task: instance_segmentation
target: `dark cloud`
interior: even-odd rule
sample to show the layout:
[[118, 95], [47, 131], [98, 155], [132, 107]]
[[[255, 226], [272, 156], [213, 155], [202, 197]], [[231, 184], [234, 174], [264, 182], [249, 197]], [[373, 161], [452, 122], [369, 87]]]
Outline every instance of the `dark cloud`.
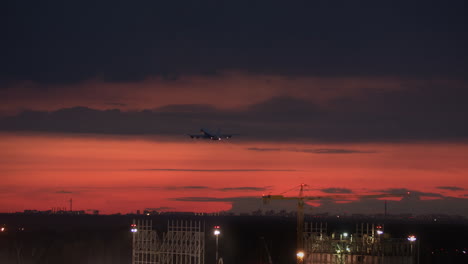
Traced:
[[324, 188], [326, 189], [321, 189], [322, 192], [329, 193], [333, 193], [337, 194], [335, 193], [342, 194], [348, 194], [352, 193], [352, 190], [351, 189], [341, 188]]
[[169, 186], [164, 188], [167, 190], [181, 190], [179, 189], [186, 190], [197, 190], [208, 189], [211, 187], [205, 186]]
[[75, 187], [73, 191], [66, 190], [54, 191], [55, 193], [59, 193], [68, 194], [75, 193], [78, 191], [85, 191], [108, 190], [113, 190], [111, 189], [120, 190], [141, 190], [145, 189], [154, 190], [164, 190], [168, 191], [183, 190], [189, 191], [206, 190], [219, 191], [223, 192], [248, 191], [265, 191], [271, 188], [269, 187], [244, 186], [236, 187], [228, 187], [216, 188], [208, 186], [198, 185], [188, 185], [186, 186], [129, 186], [111, 187], [107, 186], [93, 187]]
[[169, 186], [171, 187], [166, 187], [166, 189], [171, 190], [177, 190], [181, 189], [192, 190], [200, 190], [207, 189], [225, 192], [236, 191], [264, 191], [270, 189], [267, 187], [260, 187], [248, 186], [234, 187], [214, 188], [206, 186]]
[[247, 112], [249, 116], [258, 120], [274, 122], [290, 123], [301, 122], [305, 120], [316, 118], [323, 114], [319, 107], [308, 101], [295, 98], [288, 96], [276, 96], [266, 101], [251, 105]]
[[250, 148], [246, 148], [251, 151], [268, 152], [278, 151], [297, 152], [309, 153], [318, 154], [344, 154], [365, 153], [377, 153], [374, 151], [366, 151], [347, 149], [308, 149], [286, 148], [259, 148], [254, 147]]
[[461, 191], [465, 190], [464, 188], [453, 186], [440, 186], [436, 187], [436, 188], [444, 190], [457, 191]]
[[[448, 197], [443, 197], [439, 199], [422, 200], [418, 199], [403, 199], [399, 201], [386, 200], [387, 213], [392, 215], [405, 214], [421, 215], [426, 214], [436, 214], [459, 215], [468, 217], [468, 211], [466, 210], [468, 203], [468, 199]], [[355, 213], [362, 214], [384, 214], [385, 202], [377, 199], [364, 199], [344, 204], [337, 203], [329, 200], [322, 202], [320, 207], [313, 208], [313, 211], [319, 213], [325, 212], [334, 213], [343, 213], [345, 212], [349, 214]]]
[[282, 151], [282, 149], [280, 148], [264, 148], [250, 147], [252, 148], [247, 148], [247, 150], [255, 151], [264, 152], [271, 152]]
[[373, 75], [452, 76], [465, 79], [468, 69], [466, 25], [464, 0], [456, 0], [434, 4], [423, 4], [399, 0], [389, 2], [373, 1], [356, 2], [344, 0], [334, 1], [310, 1], [285, 3], [281, 1], [256, 2], [248, 1], [149, 1], [141, 2], [115, 1], [82, 1], [78, 4], [52, 0], [42, 1], [9, 1], [2, 6], [0, 26], [5, 40], [0, 43], [0, 78], [5, 81], [29, 80], [47, 83], [56, 82], [77, 82], [96, 77], [123, 82], [142, 79], [154, 75], [162, 76], [168, 81], [177, 80], [180, 75], [191, 73], [213, 75], [221, 70], [234, 69], [263, 73], [323, 75]]
[[145, 208], [145, 210], [152, 211], [162, 211], [175, 209], [177, 208], [164, 206], [163, 207], [151, 208]]
[[[377, 136], [392, 138], [404, 138], [412, 140], [430, 140], [438, 138], [451, 139], [467, 138], [468, 132], [468, 126], [462, 120], [464, 115], [468, 113], [468, 106], [462, 98], [468, 95], [467, 84], [426, 84], [419, 84], [396, 91], [367, 91], [365, 97], [343, 98], [335, 101], [334, 108], [341, 115], [341, 119], [335, 119], [334, 123], [340, 120], [345, 124], [355, 124], [355, 129], [349, 128], [346, 131], [350, 137], [358, 137], [364, 135], [369, 138]], [[364, 128], [369, 129], [364, 132]]]
[[318, 154], [343, 154], [362, 153], [375, 153], [375, 151], [365, 151], [346, 149], [306, 149], [304, 150], [300, 150], [300, 152], [310, 152]]
[[216, 112], [217, 109], [211, 105], [203, 104], [175, 104], [171, 105], [168, 105], [155, 109], [155, 111], [160, 112], [169, 112], [178, 113], [183, 112], [194, 113], [209, 113]]
[[[344, 199], [326, 199], [316, 200], [320, 205], [313, 205], [306, 204], [304, 209], [306, 214], [317, 214], [321, 213], [340, 214], [384, 214], [385, 202], [387, 209], [387, 213], [391, 215], [407, 214], [418, 215], [430, 214], [432, 215], [436, 214], [457, 215], [468, 217], [468, 198], [463, 198], [445, 197], [441, 196], [437, 199], [424, 200], [416, 199], [402, 199], [398, 201], [389, 200], [385, 201], [381, 200], [380, 201], [377, 196], [373, 198], [362, 199], [354, 201], [348, 200], [348, 203], [339, 203]], [[275, 200], [268, 203], [264, 203], [261, 197], [254, 197], [242, 196], [240, 197], [217, 198], [215, 197], [181, 197], [169, 199], [174, 201], [195, 202], [228, 202], [232, 204], [231, 212], [238, 213], [249, 213], [259, 210], [263, 212], [272, 210], [279, 212], [283, 210], [287, 212], [297, 212], [297, 201], [293, 200]], [[388, 192], [397, 193], [403, 189], [393, 189]], [[413, 191], [414, 193], [423, 194], [428, 194], [423, 192]]]
[[109, 103], [104, 103], [107, 105], [117, 107], [121, 107], [128, 106], [124, 103], [114, 102], [107, 102]]
[[72, 191], [60, 190], [61, 191], [57, 191], [54, 193], [65, 194], [69, 194], [74, 193]]
[[229, 191], [264, 191], [268, 190], [268, 188], [262, 187], [249, 187], [243, 186], [245, 187], [232, 187], [220, 188], [219, 190], [224, 192]]
[[154, 168], [156, 169], [134, 169], [131, 171], [172, 171], [193, 172], [252, 172], [273, 171], [280, 171], [278, 172], [285, 171], [296, 171], [294, 170], [281, 170], [261, 169], [176, 169], [164, 168], [158, 169]]
[[422, 192], [416, 190], [412, 190], [404, 188], [392, 188], [390, 189], [382, 190], [378, 191], [391, 196], [398, 196], [402, 197], [403, 200], [418, 200], [422, 197], [442, 198], [446, 198], [444, 195], [436, 193]]
[[[250, 197], [244, 196], [246, 197], [229, 197], [225, 198], [213, 197], [184, 197], [170, 198], [169, 200], [175, 201], [194, 202], [231, 202], [244, 199], [255, 199], [255, 197]], [[256, 199], [261, 199], [261, 197], [256, 197]]]
[[[213, 127], [222, 128], [224, 133], [241, 134], [232, 140], [299, 141], [330, 142], [349, 142], [442, 141], [459, 141], [468, 139], [468, 122], [462, 122], [468, 114], [468, 105], [464, 100], [468, 95], [468, 89], [455, 85], [451, 87], [434, 87], [430, 85], [424, 88], [410, 89], [398, 91], [368, 91], [358, 97], [345, 97], [334, 100], [329, 107], [320, 107], [307, 100], [286, 97], [282, 99], [276, 98], [255, 104], [248, 108], [228, 111], [200, 105], [170, 106], [154, 110], [132, 111], [125, 112], [117, 109], [99, 110], [83, 107], [65, 108], [50, 112], [36, 111], [25, 111], [15, 116], [0, 118], [0, 131], [35, 131], [85, 133], [134, 135], [159, 135], [174, 136], [181, 139], [188, 133], [196, 132], [201, 127]], [[374, 151], [361, 151], [350, 149], [285, 149], [287, 151], [306, 152], [324, 154], [374, 153]], [[252, 151], [279, 151], [283, 149], [269, 148], [271, 149], [251, 148]]]

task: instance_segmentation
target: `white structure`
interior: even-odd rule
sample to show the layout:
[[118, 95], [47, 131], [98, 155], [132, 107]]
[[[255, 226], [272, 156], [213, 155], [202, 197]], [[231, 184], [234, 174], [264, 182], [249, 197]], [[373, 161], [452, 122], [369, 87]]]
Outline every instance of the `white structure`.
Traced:
[[204, 264], [205, 244], [205, 234], [201, 221], [168, 221], [168, 231], [160, 238], [155, 230], [152, 229], [152, 220], [134, 220], [131, 229], [133, 236], [133, 243], [132, 264]]

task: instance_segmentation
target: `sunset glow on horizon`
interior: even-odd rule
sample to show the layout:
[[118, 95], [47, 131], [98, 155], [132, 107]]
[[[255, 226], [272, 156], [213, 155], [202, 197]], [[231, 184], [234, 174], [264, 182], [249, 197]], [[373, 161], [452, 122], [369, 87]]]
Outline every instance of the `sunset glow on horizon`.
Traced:
[[[468, 216], [468, 103], [468, 62], [465, 2], [460, 1], [425, 4], [402, 1], [362, 3], [340, 1], [308, 1], [297, 3], [236, 1], [206, 2], [148, 1], [144, 3], [101, 1], [76, 5], [47, 3], [42, 1], [11, 1], [4, 6], [1, 25], [5, 41], [0, 42], [0, 212], [15, 212], [30, 209], [47, 210], [53, 207], [66, 207], [71, 197], [77, 210], [97, 209], [106, 214], [133, 212], [150, 208], [162, 211], [240, 212], [295, 210], [294, 200], [262, 205], [261, 194], [281, 194], [303, 183], [308, 185], [306, 196], [381, 194], [388, 197], [389, 213], [418, 215], [437, 214]], [[306, 204], [306, 213], [380, 214], [383, 209], [383, 198], [331, 200], [326, 198]], [[223, 134], [233, 134], [230, 140], [207, 140]], [[212, 135], [196, 140], [202, 128]], [[298, 195], [298, 189], [284, 195]]]
[[[19, 135], [3, 133], [0, 140], [1, 156], [0, 172], [3, 176], [0, 211], [11, 212], [34, 208], [44, 210], [54, 207], [67, 207], [69, 199], [73, 197], [77, 210], [97, 209], [104, 213], [133, 212], [147, 208], [167, 208], [166, 211], [188, 211], [211, 212], [229, 210], [232, 206], [230, 200], [215, 202], [181, 202], [173, 199], [187, 197], [214, 197], [219, 198], [242, 197], [260, 197], [265, 193], [281, 193], [300, 183], [307, 183], [310, 187], [307, 196], [325, 196], [320, 190], [328, 188], [345, 188], [357, 195], [380, 192], [387, 189], [408, 188], [423, 192], [442, 192], [436, 187], [446, 185], [467, 188], [468, 182], [459, 180], [467, 177], [468, 169], [468, 145], [456, 145], [448, 143], [420, 144], [332, 144], [292, 143], [244, 142], [240, 139], [218, 142], [189, 140], [183, 135], [164, 140], [152, 140], [141, 138], [68, 135], [27, 134]], [[459, 197], [461, 192], [447, 191], [443, 195]], [[353, 153], [332, 153], [338, 150], [353, 150]], [[294, 191], [285, 195], [296, 196]], [[311, 150], [322, 150], [315, 153]]]

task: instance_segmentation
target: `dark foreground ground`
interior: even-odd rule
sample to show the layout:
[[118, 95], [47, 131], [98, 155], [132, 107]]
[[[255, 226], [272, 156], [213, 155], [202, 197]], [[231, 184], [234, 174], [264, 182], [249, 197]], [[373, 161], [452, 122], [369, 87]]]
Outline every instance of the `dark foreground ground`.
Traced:
[[[165, 231], [168, 220], [199, 220], [204, 222], [206, 229], [206, 264], [213, 264], [215, 257], [215, 239], [211, 232], [214, 225], [220, 225], [223, 233], [219, 238], [219, 252], [225, 264], [252, 264], [266, 263], [267, 257], [265, 243], [268, 247], [273, 263], [295, 263], [295, 217], [240, 216], [185, 216], [177, 215], [149, 216], [102, 216], [84, 215], [78, 216], [56, 215], [30, 215], [0, 214], [0, 226], [6, 226], [5, 232], [0, 232], [0, 263], [5, 264], [86, 264], [131, 264], [131, 239], [130, 225], [134, 218], [152, 219], [153, 223], [160, 234]], [[420, 264], [445, 264], [468, 263], [468, 223], [464, 221], [428, 221], [406, 220], [364, 219], [359, 220], [330, 218], [320, 220], [328, 222], [328, 232], [353, 232], [355, 224], [363, 222], [385, 224], [385, 232], [395, 237], [405, 237], [409, 234], [417, 234], [420, 244]]]

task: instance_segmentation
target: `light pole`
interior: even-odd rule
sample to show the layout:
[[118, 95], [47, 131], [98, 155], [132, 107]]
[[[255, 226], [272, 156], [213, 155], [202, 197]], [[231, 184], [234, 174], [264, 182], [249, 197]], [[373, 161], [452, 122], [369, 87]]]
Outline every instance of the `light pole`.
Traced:
[[219, 263], [218, 262], [218, 236], [219, 236], [221, 232], [220, 231], [220, 226], [215, 226], [214, 229], [214, 234], [216, 238], [216, 260], [215, 264]]
[[383, 226], [379, 225], [377, 226], [376, 227], [376, 232], [378, 236], [378, 246], [379, 254], [381, 259], [380, 259], [379, 263], [384, 263], [384, 247], [382, 243], [382, 239], [381, 236], [382, 236], [384, 232], [383, 230]]
[[410, 243], [410, 248], [411, 256], [414, 260], [415, 254], [416, 256], [416, 263], [420, 264], [419, 263], [419, 247], [416, 249], [418, 250], [417, 253], [413, 252], [414, 251], [413, 249], [414, 245], [417, 240], [417, 239], [415, 235], [409, 235], [408, 238], [407, 238]]
[[138, 230], [137, 226], [135, 222], [135, 220], [133, 220], [133, 224], [132, 222], [131, 227], [130, 231], [131, 231], [133, 235], [132, 236], [132, 263], [134, 263], [136, 259], [136, 237]]

